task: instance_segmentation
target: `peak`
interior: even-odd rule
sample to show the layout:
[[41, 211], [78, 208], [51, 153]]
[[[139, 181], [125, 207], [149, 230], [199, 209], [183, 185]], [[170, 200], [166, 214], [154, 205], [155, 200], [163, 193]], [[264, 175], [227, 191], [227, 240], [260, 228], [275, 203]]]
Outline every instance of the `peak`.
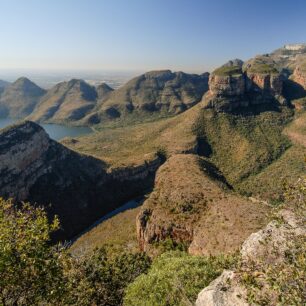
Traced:
[[14, 83], [15, 84], [22, 84], [29, 83], [34, 84], [31, 80], [25, 77], [21, 77], [17, 79]]
[[43, 90], [40, 87], [29, 79], [25, 77], [20, 77], [12, 84], [13, 88], [37, 88]]
[[106, 83], [104, 82], [97, 86], [97, 89], [100, 89], [112, 91], [115, 90]]
[[85, 83], [85, 81], [81, 79], [72, 79], [68, 81], [68, 83], [73, 84], [81, 83]]
[[172, 73], [172, 71], [170, 70], [152, 70], [154, 71], [150, 71], [145, 73], [145, 77], [149, 78], [152, 77], [159, 77], [167, 75], [171, 75]]
[[234, 67], [232, 66], [242, 67], [244, 62], [240, 59], [236, 59], [238, 58], [230, 60], [222, 66], [227, 67]]

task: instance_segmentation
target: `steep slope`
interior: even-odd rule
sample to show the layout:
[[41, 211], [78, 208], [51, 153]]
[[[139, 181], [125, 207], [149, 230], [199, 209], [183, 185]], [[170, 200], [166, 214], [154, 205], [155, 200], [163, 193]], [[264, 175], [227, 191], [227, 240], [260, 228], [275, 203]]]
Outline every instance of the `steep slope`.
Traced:
[[63, 231], [57, 234], [59, 238], [70, 238], [75, 235], [94, 222], [98, 218], [120, 206], [126, 201], [141, 194], [152, 185], [154, 174], [159, 164], [159, 159], [155, 158], [155, 163], [147, 164], [140, 168], [131, 168], [114, 171], [109, 171], [103, 161], [79, 154], [50, 139], [44, 130], [37, 124], [28, 121], [0, 130], [0, 196], [7, 198], [13, 198], [17, 201], [27, 201], [45, 206], [50, 216], [57, 214], [60, 218]]
[[84, 117], [96, 105], [97, 93], [94, 87], [91, 86], [82, 80], [73, 79], [68, 82], [62, 82], [50, 89], [42, 99], [28, 119], [33, 121], [57, 123], [70, 122], [76, 121]]
[[1, 94], [5, 89], [5, 88], [9, 86], [10, 83], [6, 81], [2, 80], [0, 80], [0, 96]]
[[181, 155], [172, 156], [165, 164], [161, 166], [157, 173], [154, 190], [143, 206], [137, 218], [137, 233], [141, 250], [154, 254], [159, 245], [170, 239], [176, 243], [182, 243], [189, 246], [189, 252], [193, 254], [217, 254], [223, 252], [232, 252], [237, 250], [246, 237], [264, 224], [265, 214], [269, 209], [259, 202], [253, 204], [250, 200], [237, 196], [229, 190], [223, 177], [212, 164], [203, 158], [191, 154]]
[[131, 80], [127, 84], [110, 94], [108, 98], [103, 101], [94, 112], [85, 118], [85, 122], [92, 124], [102, 123], [105, 121], [121, 118], [134, 120], [138, 118], [142, 119], [153, 115], [158, 116], [164, 116], [179, 113], [191, 107], [201, 100], [202, 95], [208, 88], [208, 74], [196, 75], [192, 75], [181, 72], [174, 73], [169, 70], [163, 71], [152, 71], [144, 74]]
[[0, 98], [0, 117], [22, 118], [30, 114], [33, 110], [37, 104], [40, 98], [45, 94], [45, 90], [41, 88], [26, 78], [22, 77], [10, 85], [6, 87], [2, 94]]

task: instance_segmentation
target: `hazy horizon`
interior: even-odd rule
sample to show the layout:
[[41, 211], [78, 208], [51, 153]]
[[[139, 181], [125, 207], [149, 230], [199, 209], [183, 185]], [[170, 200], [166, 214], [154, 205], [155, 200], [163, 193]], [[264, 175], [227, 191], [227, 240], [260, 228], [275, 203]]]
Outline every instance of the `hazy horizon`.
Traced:
[[16, 0], [1, 0], [0, 5], [1, 16], [0, 25], [2, 32], [2, 45], [0, 51], [0, 69], [5, 70], [68, 71], [75, 70], [98, 71], [141, 71], [165, 69], [198, 73], [209, 71], [226, 61], [233, 58], [247, 59], [257, 54], [269, 52], [287, 43], [305, 42], [306, 32], [306, 3], [301, 0], [267, 1], [223, 0], [216, 1], [200, 0], [189, 1], [185, 0], [158, 0], [152, 1], [130, 0], [107, 1], [91, 0], [87, 1], [57, 0], [51, 2], [31, 0], [26, 1]]

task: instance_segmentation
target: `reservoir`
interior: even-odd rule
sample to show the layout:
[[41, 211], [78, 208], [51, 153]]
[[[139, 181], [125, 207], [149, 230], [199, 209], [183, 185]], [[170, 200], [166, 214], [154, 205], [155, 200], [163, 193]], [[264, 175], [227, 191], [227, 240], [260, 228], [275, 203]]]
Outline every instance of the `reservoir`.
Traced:
[[[53, 140], [60, 140], [65, 137], [76, 137], [92, 133], [92, 129], [88, 127], [78, 127], [68, 126], [56, 124], [40, 124]], [[0, 118], [0, 129], [1, 129], [17, 122], [19, 121], [15, 119], [5, 118]]]

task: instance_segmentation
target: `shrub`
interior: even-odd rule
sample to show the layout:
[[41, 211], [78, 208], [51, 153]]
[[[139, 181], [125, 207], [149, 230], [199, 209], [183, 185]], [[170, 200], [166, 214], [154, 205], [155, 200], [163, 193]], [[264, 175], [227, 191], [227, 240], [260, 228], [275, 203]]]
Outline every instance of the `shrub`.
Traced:
[[34, 208], [27, 204], [23, 204], [20, 209], [16, 209], [13, 205], [11, 201], [6, 201], [0, 198], [0, 295], [0, 305], [36, 305], [42, 303], [58, 304], [64, 294], [66, 280], [63, 272], [63, 268], [66, 256], [63, 248], [49, 245], [50, 233], [58, 229], [59, 223], [56, 217], [50, 225], [49, 223], [46, 214], [42, 208]]
[[192, 305], [201, 289], [208, 285], [214, 279], [221, 274], [224, 268], [228, 268], [235, 262], [234, 257], [209, 257], [191, 256], [183, 252], [176, 251], [163, 254], [154, 261], [148, 273], [141, 275], [131, 284], [127, 288], [124, 300], [124, 305], [142, 306], [147, 305], [153, 306], [156, 305], [160, 306], [183, 305]]
[[133, 282], [136, 277], [145, 272], [150, 266], [150, 259], [144, 254], [139, 253], [133, 254], [124, 253], [110, 257], [104, 248], [100, 248], [95, 250], [91, 253], [83, 258], [74, 260], [73, 266], [69, 270], [69, 290], [69, 297], [66, 304], [79, 305], [112, 305], [116, 306], [121, 305], [125, 288], [129, 283]]

